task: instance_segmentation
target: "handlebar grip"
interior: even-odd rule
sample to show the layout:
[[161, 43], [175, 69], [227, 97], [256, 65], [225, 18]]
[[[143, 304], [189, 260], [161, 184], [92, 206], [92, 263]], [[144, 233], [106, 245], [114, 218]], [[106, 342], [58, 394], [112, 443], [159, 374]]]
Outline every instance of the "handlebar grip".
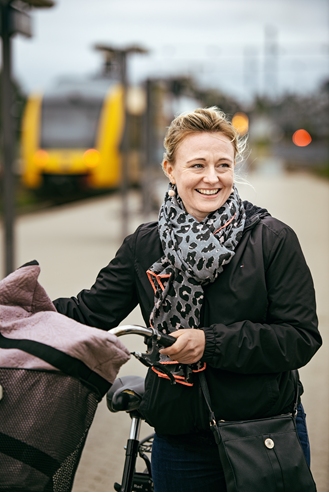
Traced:
[[157, 338], [158, 344], [164, 347], [168, 347], [173, 345], [177, 340], [175, 337], [165, 334], [158, 333], [158, 337]]

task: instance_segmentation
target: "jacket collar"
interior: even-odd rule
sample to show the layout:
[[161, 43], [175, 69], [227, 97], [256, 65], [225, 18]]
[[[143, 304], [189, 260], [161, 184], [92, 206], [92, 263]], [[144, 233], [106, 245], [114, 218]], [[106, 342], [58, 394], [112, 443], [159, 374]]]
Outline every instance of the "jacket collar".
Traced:
[[263, 218], [267, 216], [271, 216], [267, 209], [256, 206], [251, 203], [247, 201], [243, 201], [244, 209], [245, 207], [246, 219], [244, 231], [251, 229]]

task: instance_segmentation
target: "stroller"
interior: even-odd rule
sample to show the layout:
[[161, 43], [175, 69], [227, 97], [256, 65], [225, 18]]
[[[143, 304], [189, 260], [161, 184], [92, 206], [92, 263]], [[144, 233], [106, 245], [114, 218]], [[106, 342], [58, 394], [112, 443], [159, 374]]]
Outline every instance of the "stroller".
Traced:
[[129, 352], [117, 337], [101, 330], [83, 325], [58, 313], [45, 291], [38, 282], [40, 268], [37, 262], [33, 261], [18, 269], [0, 282], [0, 491], [71, 491], [74, 478], [84, 445], [98, 404], [114, 381], [120, 368], [130, 357]]

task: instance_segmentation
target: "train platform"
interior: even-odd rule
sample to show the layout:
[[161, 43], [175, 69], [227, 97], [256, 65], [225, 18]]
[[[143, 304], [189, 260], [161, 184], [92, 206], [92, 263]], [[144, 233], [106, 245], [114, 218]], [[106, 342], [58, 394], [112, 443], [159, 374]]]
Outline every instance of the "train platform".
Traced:
[[[306, 173], [283, 173], [277, 175], [253, 174], [248, 178], [252, 186], [238, 185], [242, 197], [268, 209], [271, 214], [291, 226], [296, 232], [313, 276], [316, 291], [319, 321], [324, 344], [308, 365], [299, 371], [306, 391], [302, 400], [306, 411], [312, 452], [312, 469], [319, 491], [329, 491], [329, 427], [328, 423], [329, 407], [329, 306], [328, 302], [329, 284], [329, 224], [325, 215], [329, 208], [329, 183]], [[82, 202], [19, 217], [16, 224], [17, 266], [33, 259], [37, 259], [41, 267], [40, 281], [51, 298], [75, 295], [83, 288], [91, 286], [99, 270], [112, 259], [121, 242], [121, 203], [119, 194], [113, 194], [105, 197], [89, 199]], [[121, 481], [124, 453], [124, 446], [129, 434], [130, 418], [124, 413], [111, 414], [107, 409], [104, 398], [98, 408], [95, 419], [90, 430], [75, 479], [73, 491], [113, 491], [113, 483]], [[130, 217], [128, 227], [131, 232], [144, 220], [141, 210], [141, 198], [134, 190], [129, 196]], [[120, 370], [120, 375], [134, 374], [145, 375], [145, 369], [139, 362], [132, 360]], [[130, 350], [144, 350], [142, 338], [130, 336], [122, 340]], [[124, 322], [142, 324], [140, 313], [137, 308]], [[164, 181], [158, 185], [159, 196], [166, 189]], [[141, 434], [148, 435], [150, 428], [144, 423]], [[148, 219], [156, 219], [155, 213]]]

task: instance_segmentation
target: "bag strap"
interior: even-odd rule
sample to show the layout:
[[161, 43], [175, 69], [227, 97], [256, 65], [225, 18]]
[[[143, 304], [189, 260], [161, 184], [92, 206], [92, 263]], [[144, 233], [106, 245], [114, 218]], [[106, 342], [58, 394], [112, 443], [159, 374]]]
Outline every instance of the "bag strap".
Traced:
[[7, 349], [18, 349], [37, 357], [45, 361], [59, 370], [64, 373], [79, 380], [102, 398], [111, 386], [111, 383], [93, 371], [81, 361], [67, 354], [62, 351], [50, 346], [36, 341], [21, 339], [13, 339], [4, 337], [0, 332], [0, 348]]
[[199, 374], [199, 378], [201, 389], [205, 399], [209, 412], [209, 423], [211, 431], [212, 431], [217, 445], [219, 445], [221, 438], [217, 425], [216, 418], [211, 406], [211, 400], [208, 386], [205, 375], [205, 372], [200, 372]]
[[[202, 392], [206, 402], [209, 412], [209, 416], [210, 426], [211, 430], [215, 432], [215, 439], [217, 434], [216, 435], [217, 425], [215, 415], [212, 409], [211, 403], [211, 399], [207, 382], [204, 372], [199, 373], [199, 379]], [[298, 378], [298, 370], [290, 370], [293, 377], [296, 390], [295, 391], [295, 396], [292, 414], [296, 415], [299, 397]]]
[[299, 379], [298, 370], [294, 369], [296, 370], [291, 370], [291, 373], [293, 377], [295, 385], [295, 398], [294, 402], [293, 411], [292, 412], [294, 416], [297, 414], [297, 410], [299, 397], [299, 390], [298, 381]]
[[214, 414], [211, 407], [211, 399], [207, 382], [203, 371], [199, 375], [200, 385], [209, 411], [209, 415], [211, 420], [213, 419], [215, 415]]
[[48, 454], [22, 441], [0, 432], [0, 452], [29, 466], [39, 471], [51, 479], [61, 466], [61, 463]]

